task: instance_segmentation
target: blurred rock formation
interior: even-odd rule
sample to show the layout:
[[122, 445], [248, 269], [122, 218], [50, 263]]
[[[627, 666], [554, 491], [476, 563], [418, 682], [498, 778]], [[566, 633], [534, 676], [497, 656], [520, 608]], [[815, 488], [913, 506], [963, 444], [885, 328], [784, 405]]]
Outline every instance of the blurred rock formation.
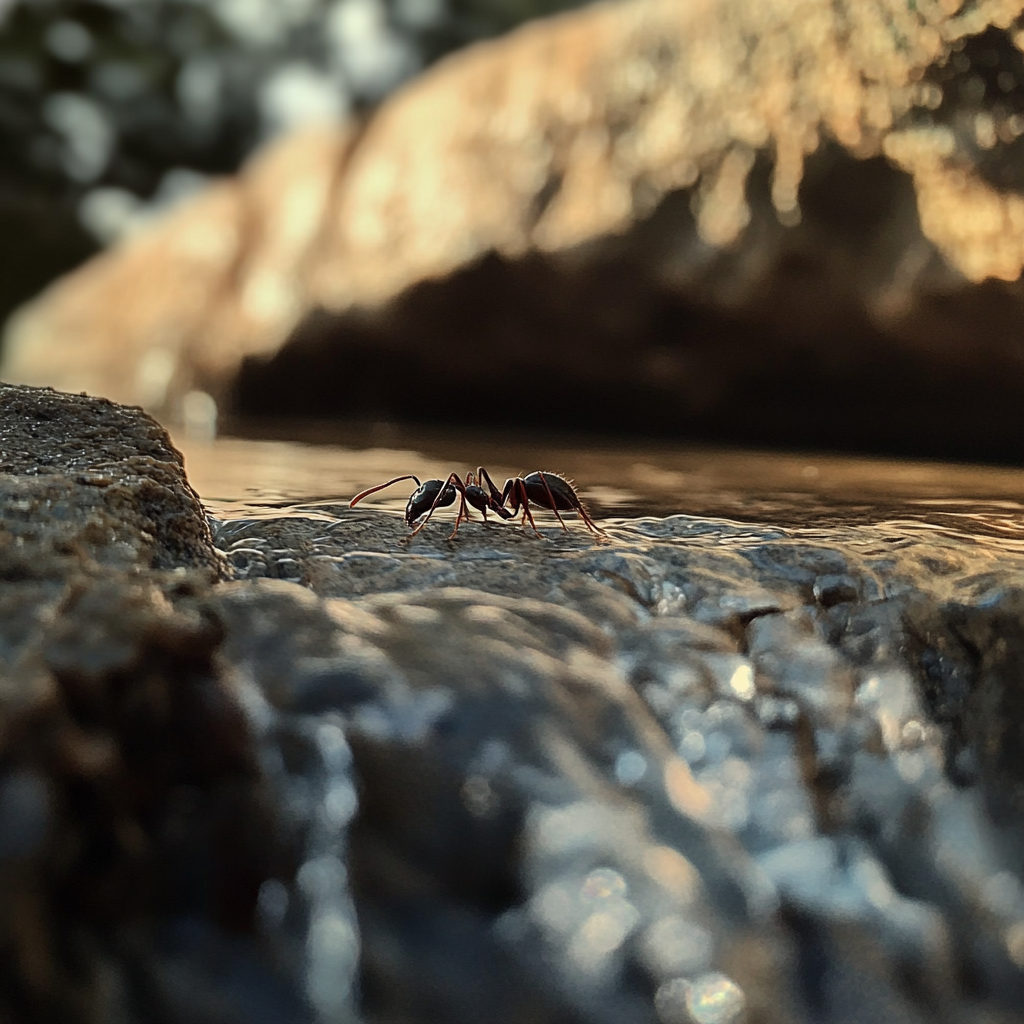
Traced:
[[[339, 857], [353, 806], [348, 749], [342, 733], [322, 722], [261, 716], [245, 703], [246, 682], [220, 653], [228, 629], [211, 591], [227, 565], [213, 547], [208, 523], [165, 431], [143, 413], [98, 399], [0, 385], [0, 813], [0, 942], [6, 958], [0, 976], [0, 1017], [8, 1022], [263, 1022], [350, 1021], [357, 950], [351, 907]], [[306, 809], [287, 797], [300, 764]], [[320, 813], [329, 795], [332, 813]]]
[[199, 390], [235, 414], [412, 418], [461, 417], [458, 392], [488, 393], [487, 419], [601, 428], [1013, 458], [1023, 454], [1015, 418], [1024, 387], [1020, 171], [1024, 102], [1019, 3], [859, 3], [620, 0], [543, 20], [450, 57], [388, 100], [365, 123], [301, 133], [268, 148], [236, 179], [218, 183], [156, 228], [91, 262], [20, 313], [6, 338], [5, 373], [18, 380], [84, 387], [178, 418], [183, 395]]
[[2, 0], [0, 12], [0, 319], [99, 247], [126, 236], [203, 184], [210, 175], [232, 173], [260, 142], [304, 124], [333, 120], [381, 99], [412, 74], [454, 48], [508, 29], [522, 20], [571, 5], [573, 0], [318, 0], [242, 3], [231, 0], [149, 0], [125, 4], [112, 0]]

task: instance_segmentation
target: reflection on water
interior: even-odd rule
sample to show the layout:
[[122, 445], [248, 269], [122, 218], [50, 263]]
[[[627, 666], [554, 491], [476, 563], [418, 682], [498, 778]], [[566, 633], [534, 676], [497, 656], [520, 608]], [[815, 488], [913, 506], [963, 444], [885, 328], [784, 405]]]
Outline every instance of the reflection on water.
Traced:
[[[654, 444], [640, 448], [550, 444], [498, 435], [474, 438], [391, 429], [385, 443], [368, 435], [334, 436], [341, 443], [323, 444], [223, 438], [209, 444], [181, 441], [189, 477], [211, 512], [217, 519], [260, 518], [299, 515], [332, 518], [340, 509], [322, 507], [340, 504], [359, 491], [399, 474], [414, 473], [423, 480], [485, 465], [498, 483], [516, 473], [548, 468], [572, 478], [595, 515], [616, 520], [684, 514], [813, 532], [835, 526], [875, 525], [888, 536], [925, 531], [946, 539], [990, 538], [1006, 548], [1024, 552], [1024, 471], [1017, 469], [824, 455], [781, 454], [735, 450], [713, 450]], [[402, 511], [414, 485], [409, 480], [367, 499], [367, 505]]]

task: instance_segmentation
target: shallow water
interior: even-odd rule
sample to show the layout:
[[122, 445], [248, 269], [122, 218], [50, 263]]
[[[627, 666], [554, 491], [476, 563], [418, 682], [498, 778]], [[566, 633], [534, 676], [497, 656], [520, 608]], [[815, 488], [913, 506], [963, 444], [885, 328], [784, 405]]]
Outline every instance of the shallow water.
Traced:
[[[722, 519], [744, 524], [812, 531], [842, 526], [873, 526], [887, 536], [928, 533], [937, 539], [983, 540], [1016, 553], [1024, 552], [1024, 469], [803, 453], [779, 453], [660, 444], [618, 445], [479, 434], [472, 438], [424, 430], [334, 428], [327, 443], [223, 437], [211, 443], [175, 439], [185, 455], [188, 474], [213, 518], [225, 520], [299, 516], [331, 519], [359, 491], [400, 474], [412, 473], [423, 479], [485, 466], [498, 483], [516, 473], [546, 468], [572, 478], [594, 516], [617, 521], [682, 514]], [[366, 499], [366, 506], [401, 512], [414, 486], [410, 480]], [[309, 429], [307, 436], [325, 437], [325, 431]], [[452, 519], [452, 509], [437, 514]]]

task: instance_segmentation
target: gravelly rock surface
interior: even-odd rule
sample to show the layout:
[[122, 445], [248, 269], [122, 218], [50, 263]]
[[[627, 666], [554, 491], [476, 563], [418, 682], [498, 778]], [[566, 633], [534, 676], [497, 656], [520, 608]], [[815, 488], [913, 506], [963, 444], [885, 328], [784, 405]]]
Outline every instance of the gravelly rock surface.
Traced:
[[166, 431], [140, 410], [81, 395], [0, 383], [0, 498], [4, 512], [0, 528], [0, 544], [9, 550], [35, 551], [37, 546], [65, 553], [72, 551], [110, 565], [162, 568], [201, 567], [220, 573], [221, 561], [213, 547], [200, 500], [185, 478], [182, 456], [172, 445]]
[[[270, 634], [258, 650], [237, 653], [277, 704], [307, 713], [339, 715], [354, 753], [361, 803], [352, 834], [352, 867], [364, 954], [363, 991], [368, 1018], [474, 1021], [498, 1000], [500, 1020], [673, 1021], [1014, 1021], [1024, 985], [1024, 890], [1021, 886], [1019, 727], [1014, 725], [1024, 638], [1021, 590], [1024, 553], [996, 542], [912, 527], [782, 530], [685, 517], [607, 524], [607, 543], [549, 528], [543, 542], [513, 526], [464, 525], [449, 543], [450, 524], [433, 523], [411, 543], [398, 516], [326, 508], [303, 517], [221, 523], [214, 534], [239, 575], [266, 578], [232, 588], [227, 607], [263, 605]], [[290, 600], [284, 578], [324, 595], [320, 613], [336, 625], [315, 635], [273, 625]]]
[[[131, 499], [145, 484], [126, 475], [118, 528], [71, 542], [97, 516], [94, 502], [74, 503], [76, 476], [143, 450], [152, 424], [141, 413], [43, 391], [17, 395], [54, 417], [35, 416], [46, 473], [8, 453], [9, 480], [22, 487], [64, 479], [69, 499], [28, 531], [5, 506], [0, 583], [0, 1018], [44, 1022], [528, 1022], [1016, 1022], [1024, 992], [1023, 780], [1019, 709], [1024, 662], [1024, 544], [910, 524], [789, 529], [688, 517], [605, 522], [606, 539], [544, 525], [542, 540], [512, 524], [463, 524], [455, 541], [437, 520], [410, 542], [400, 517], [371, 509], [310, 508], [305, 516], [215, 523], [212, 538], [235, 579], [220, 583], [209, 565], [158, 569]], [[122, 417], [120, 433], [101, 435], [95, 459], [68, 438], [88, 416]], [[186, 499], [180, 465], [148, 451]], [[188, 498], [189, 536], [207, 528]]]

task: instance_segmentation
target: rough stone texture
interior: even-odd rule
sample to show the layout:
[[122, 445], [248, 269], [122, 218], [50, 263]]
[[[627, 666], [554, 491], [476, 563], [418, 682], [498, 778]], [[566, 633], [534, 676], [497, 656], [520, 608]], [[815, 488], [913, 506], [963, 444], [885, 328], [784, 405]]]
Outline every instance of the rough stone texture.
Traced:
[[273, 714], [217, 654], [226, 628], [206, 577], [163, 572], [127, 574], [35, 548], [31, 564], [0, 550], [0, 759], [0, 877], [5, 895], [0, 904], [0, 939], [7, 959], [0, 980], [0, 1012], [6, 1020], [51, 1022], [168, 1022], [216, 1024], [274, 1024], [353, 1020], [352, 987], [357, 948], [352, 911], [341, 863], [348, 819], [355, 805], [350, 755], [342, 732], [322, 718]]
[[[1020, 756], [1020, 683], [1024, 646], [1024, 550], [1013, 530], [968, 533], [911, 522], [786, 528], [686, 516], [604, 521], [604, 540], [542, 520], [541, 538], [513, 523], [463, 523], [455, 541], [441, 515], [412, 540], [400, 516], [365, 507], [309, 506], [305, 515], [213, 524], [234, 580], [217, 584], [209, 568], [154, 568], [128, 483], [102, 537], [83, 527], [97, 516], [92, 504], [56, 506], [26, 533], [4, 503], [0, 585], [0, 1018], [49, 1024], [348, 1024], [354, 1022], [681, 1024], [918, 1022], [1012, 1024], [1024, 997], [1024, 768]], [[165, 438], [140, 411], [50, 392], [11, 388], [5, 409], [37, 447], [7, 445], [10, 482], [66, 486], [102, 466], [162, 452], [185, 487]], [[30, 436], [56, 409], [82, 436]]]
[[542, 21], [445, 61], [385, 103], [365, 126], [296, 135], [263, 154], [236, 180], [219, 185], [156, 230], [92, 262], [24, 311], [8, 335], [5, 372], [24, 381], [88, 388], [177, 417], [187, 391], [198, 387], [241, 412], [436, 417], [458, 412], [437, 396], [466, 387], [518, 396], [488, 409], [488, 417], [622, 428], [1020, 457], [1013, 418], [1024, 386], [1021, 337], [1019, 152], [1024, 113], [1018, 2], [940, 3], [719, 0], [698, 5], [662, 0], [620, 0]]
[[10, 555], [32, 558], [41, 548], [121, 567], [203, 567], [219, 573], [222, 560], [214, 549], [200, 500], [186, 480], [182, 457], [163, 428], [140, 410], [120, 407], [107, 400], [41, 389], [0, 384], [0, 498], [4, 511], [0, 529], [0, 544]]
[[0, 944], [0, 1020], [32, 1022], [274, 1024], [351, 1020], [357, 941], [341, 857], [355, 800], [348, 747], [341, 731], [324, 719], [277, 713], [219, 653], [227, 628], [211, 588], [223, 564], [211, 546], [208, 523], [165, 432], [144, 413], [96, 399], [5, 385], [0, 393], [3, 517], [0, 523]]
[[[434, 522], [410, 543], [399, 516], [325, 506], [302, 518], [224, 522], [215, 533], [239, 573], [250, 578], [225, 597], [230, 657], [241, 660], [274, 704], [307, 714], [338, 715], [353, 752], [361, 805], [351, 833], [351, 867], [362, 949], [362, 1009], [368, 1020], [549, 1021], [1008, 1022], [1015, 1020], [1024, 986], [1024, 900], [1019, 813], [1022, 786], [1016, 709], [1023, 635], [1020, 545], [895, 522], [880, 526], [786, 530], [683, 517], [607, 522], [608, 542], [545, 525], [543, 541], [516, 526], [468, 524], [449, 542], [450, 523]], [[287, 609], [298, 582], [324, 596], [317, 626], [298, 631]], [[266, 634], [254, 649], [240, 612], [260, 606]]]

